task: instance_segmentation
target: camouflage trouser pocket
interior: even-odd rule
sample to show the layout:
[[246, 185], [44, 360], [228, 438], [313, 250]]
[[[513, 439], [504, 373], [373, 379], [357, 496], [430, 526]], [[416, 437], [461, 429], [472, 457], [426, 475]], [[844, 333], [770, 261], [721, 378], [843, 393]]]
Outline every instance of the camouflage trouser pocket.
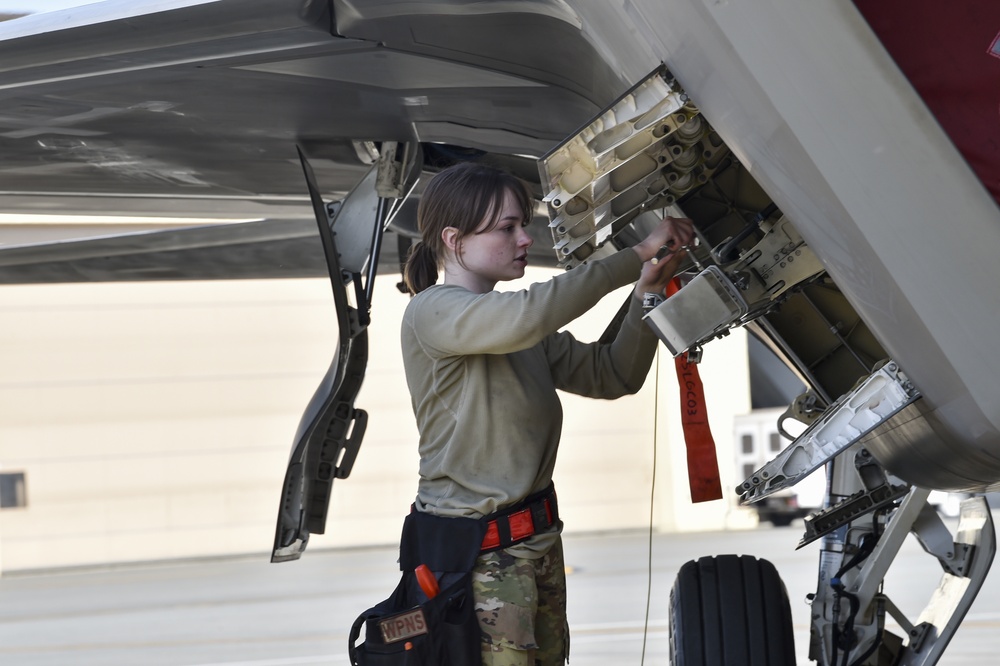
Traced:
[[473, 570], [473, 596], [483, 638], [484, 663], [499, 666], [535, 665], [556, 666], [563, 664], [568, 656], [568, 632], [566, 620], [566, 596], [565, 573], [561, 541], [557, 542], [546, 555], [539, 559], [516, 558], [502, 550], [480, 555]]

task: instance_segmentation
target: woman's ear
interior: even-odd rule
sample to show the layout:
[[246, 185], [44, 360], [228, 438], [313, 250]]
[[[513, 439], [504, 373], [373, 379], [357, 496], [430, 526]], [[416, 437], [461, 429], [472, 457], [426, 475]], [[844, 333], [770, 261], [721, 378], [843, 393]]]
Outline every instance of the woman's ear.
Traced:
[[454, 254], [458, 255], [459, 236], [459, 232], [457, 228], [451, 226], [447, 226], [441, 232], [441, 237], [445, 247]]

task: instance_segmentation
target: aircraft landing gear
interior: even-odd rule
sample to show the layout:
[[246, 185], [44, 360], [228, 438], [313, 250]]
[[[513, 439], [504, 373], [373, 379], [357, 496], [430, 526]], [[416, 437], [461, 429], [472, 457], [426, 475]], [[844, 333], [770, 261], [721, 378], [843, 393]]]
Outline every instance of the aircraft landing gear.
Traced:
[[[957, 530], [953, 535], [927, 500], [928, 490], [912, 487], [898, 507], [857, 518], [841, 529], [825, 535], [817, 593], [812, 602], [813, 625], [810, 658], [823, 665], [843, 663], [860, 666], [930, 666], [938, 662], [978, 593], [994, 559], [996, 546], [992, 516], [984, 497], [978, 496], [963, 501]], [[905, 616], [882, 587], [884, 578], [907, 535], [912, 533], [927, 554], [938, 560], [943, 571], [940, 582], [919, 617], [914, 620]], [[903, 636], [896, 635], [885, 626], [888, 615], [903, 629]]]
[[795, 666], [794, 640], [788, 595], [775, 567], [768, 561], [745, 555], [720, 555], [687, 562], [680, 569], [670, 597], [670, 623], [671, 663], [675, 666]]

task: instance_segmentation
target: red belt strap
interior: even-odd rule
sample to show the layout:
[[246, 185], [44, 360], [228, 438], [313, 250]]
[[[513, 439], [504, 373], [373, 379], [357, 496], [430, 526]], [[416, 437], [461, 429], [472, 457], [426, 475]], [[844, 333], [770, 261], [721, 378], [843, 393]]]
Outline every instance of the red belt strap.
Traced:
[[[680, 391], [682, 425], [685, 437], [690, 491], [692, 502], [697, 503], [723, 498], [715, 444], [709, 425], [703, 386], [698, 370], [697, 364], [688, 363], [686, 352], [675, 358], [675, 365]], [[666, 291], [668, 297], [680, 290], [680, 281], [675, 277], [668, 285]]]
[[486, 552], [506, 547], [522, 541], [537, 533], [545, 532], [558, 523], [558, 511], [554, 488], [550, 487], [544, 491], [531, 496], [512, 506], [486, 517], [487, 523], [487, 531], [482, 543], [482, 551]]

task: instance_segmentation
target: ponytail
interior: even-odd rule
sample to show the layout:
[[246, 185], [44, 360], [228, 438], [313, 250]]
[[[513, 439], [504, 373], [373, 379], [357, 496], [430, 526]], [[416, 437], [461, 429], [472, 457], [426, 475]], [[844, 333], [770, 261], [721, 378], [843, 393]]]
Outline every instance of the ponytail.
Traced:
[[438, 278], [437, 261], [434, 251], [425, 242], [418, 242], [412, 247], [405, 266], [404, 279], [407, 288], [410, 294], [414, 295], [435, 284]]
[[491, 229], [497, 224], [506, 192], [511, 192], [517, 199], [526, 221], [531, 219], [533, 204], [531, 195], [524, 183], [508, 173], [483, 164], [464, 162], [448, 167], [433, 177], [424, 189], [418, 205], [417, 224], [422, 240], [413, 246], [404, 269], [404, 282], [410, 294], [416, 294], [435, 284], [438, 278], [439, 261], [448, 258], [449, 254], [442, 239], [443, 230], [450, 227], [458, 230], [457, 241], [471, 234], [480, 233], [476, 230], [486, 221], [486, 229]]

